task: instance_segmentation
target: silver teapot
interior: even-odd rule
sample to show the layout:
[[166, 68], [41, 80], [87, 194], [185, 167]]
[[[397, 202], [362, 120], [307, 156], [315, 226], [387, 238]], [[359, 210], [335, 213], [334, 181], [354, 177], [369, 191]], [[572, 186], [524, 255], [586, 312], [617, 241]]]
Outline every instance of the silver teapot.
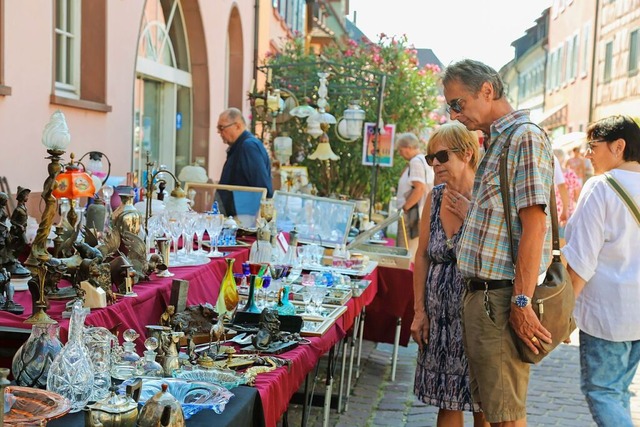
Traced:
[[139, 378], [131, 384], [127, 386], [125, 396], [116, 394], [115, 387], [111, 387], [111, 394], [104, 399], [92, 405], [88, 405], [89, 410], [85, 412], [85, 426], [96, 427], [135, 427], [138, 416], [138, 399], [140, 395], [142, 380]]
[[178, 401], [172, 394], [168, 392], [168, 385], [164, 382], [161, 386], [162, 390], [157, 393], [145, 403], [138, 418], [138, 427], [185, 427], [185, 422], [184, 415], [181, 405]]

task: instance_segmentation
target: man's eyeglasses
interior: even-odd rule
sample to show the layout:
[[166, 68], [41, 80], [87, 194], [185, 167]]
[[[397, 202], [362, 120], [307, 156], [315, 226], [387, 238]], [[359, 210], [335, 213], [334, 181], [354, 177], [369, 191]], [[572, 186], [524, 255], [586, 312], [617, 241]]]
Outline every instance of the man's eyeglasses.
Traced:
[[217, 125], [217, 130], [220, 132], [227, 128], [232, 126], [236, 124], [236, 122], [231, 123], [226, 125]]
[[607, 142], [609, 142], [605, 140], [594, 140], [590, 141], [587, 141], [587, 149], [590, 151], [594, 151], [595, 146], [600, 143]]
[[458, 152], [461, 150], [457, 149], [444, 149], [446, 150], [441, 150], [432, 154], [426, 155], [425, 157], [428, 165], [431, 166], [433, 165], [433, 159], [437, 159], [440, 164], [448, 163], [449, 159], [449, 152]]
[[446, 112], [450, 114], [451, 110], [452, 110], [457, 113], [461, 113], [463, 108], [462, 104], [463, 100], [462, 98], [457, 98], [448, 103], [448, 104], [446, 108]]

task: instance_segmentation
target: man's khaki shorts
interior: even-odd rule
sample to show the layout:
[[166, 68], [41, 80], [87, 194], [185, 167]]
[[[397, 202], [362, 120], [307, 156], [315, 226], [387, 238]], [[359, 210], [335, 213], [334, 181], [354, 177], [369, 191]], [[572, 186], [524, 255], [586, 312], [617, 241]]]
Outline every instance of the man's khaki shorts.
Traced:
[[526, 418], [526, 401], [529, 378], [529, 365], [520, 360], [514, 341], [517, 337], [508, 323], [511, 306], [511, 299], [513, 288], [509, 288], [487, 291], [489, 314], [485, 311], [484, 291], [466, 292], [463, 303], [463, 324], [464, 334], [463, 339], [469, 366], [471, 390], [474, 402], [480, 404], [487, 422], [493, 423], [518, 420]]

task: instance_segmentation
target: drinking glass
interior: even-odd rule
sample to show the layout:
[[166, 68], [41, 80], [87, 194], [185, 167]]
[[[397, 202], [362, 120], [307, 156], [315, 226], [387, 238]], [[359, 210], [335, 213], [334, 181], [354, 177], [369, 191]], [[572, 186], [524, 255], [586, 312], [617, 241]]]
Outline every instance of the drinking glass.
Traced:
[[187, 211], [182, 215], [184, 227], [183, 236], [183, 251], [187, 258], [191, 258], [191, 255], [193, 251], [193, 237], [195, 233], [195, 226], [198, 219], [199, 214], [194, 211]]
[[210, 251], [208, 254], [209, 257], [221, 257], [225, 255], [222, 252], [218, 251], [218, 243], [219, 237], [223, 227], [224, 221], [224, 215], [220, 214], [207, 214], [207, 231], [210, 237]]
[[305, 309], [303, 314], [313, 314], [312, 307], [311, 308], [312, 294], [312, 286], [307, 286], [302, 293], [302, 297]]
[[202, 243], [204, 234], [206, 230], [207, 224], [206, 214], [199, 214], [194, 226], [194, 230], [197, 238], [197, 249], [195, 253], [199, 255], [205, 255], [208, 253], [202, 249]]
[[171, 237], [174, 250], [175, 261], [177, 264], [179, 257], [179, 253], [178, 249], [179, 239], [182, 235], [184, 229], [184, 225], [181, 220], [180, 215], [174, 214], [168, 214], [166, 217], [166, 229]]
[[326, 293], [327, 287], [317, 284], [311, 288], [312, 292], [312, 302], [314, 306], [315, 313], [319, 315], [322, 313], [322, 306]]

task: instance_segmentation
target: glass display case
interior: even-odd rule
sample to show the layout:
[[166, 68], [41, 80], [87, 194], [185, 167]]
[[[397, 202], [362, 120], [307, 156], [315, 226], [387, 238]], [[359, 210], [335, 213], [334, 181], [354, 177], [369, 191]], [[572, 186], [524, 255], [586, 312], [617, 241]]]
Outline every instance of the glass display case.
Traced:
[[347, 239], [352, 222], [355, 206], [353, 202], [301, 194], [276, 191], [273, 196], [276, 215], [276, 222], [278, 231], [291, 232], [295, 227], [298, 234], [298, 242], [305, 243], [317, 243], [326, 247], [334, 247], [346, 244]]

